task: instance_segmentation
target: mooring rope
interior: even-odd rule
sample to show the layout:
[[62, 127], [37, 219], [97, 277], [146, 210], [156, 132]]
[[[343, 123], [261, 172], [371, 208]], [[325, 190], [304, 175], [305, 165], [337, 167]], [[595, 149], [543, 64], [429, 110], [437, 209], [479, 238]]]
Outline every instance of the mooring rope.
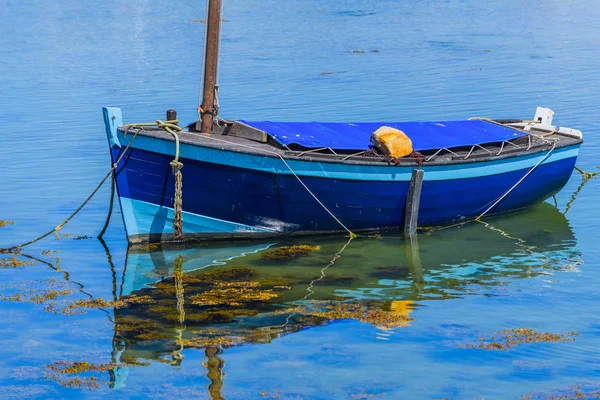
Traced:
[[[320, 277], [315, 278], [311, 281], [306, 289], [307, 293], [302, 299], [296, 300], [291, 305], [297, 305], [305, 301], [315, 293], [313, 289], [316, 283], [320, 281], [326, 277], [325, 271], [334, 265], [339, 258], [341, 258], [342, 254], [356, 236], [355, 234], [354, 236], [350, 236], [348, 241], [342, 247], [339, 251], [335, 253], [334, 257], [332, 259], [325, 267], [320, 270]], [[298, 314], [297, 312], [291, 312], [286, 318], [285, 322], [278, 327], [286, 329], [290, 322], [292, 317]]]
[[116, 180], [115, 172], [113, 169], [112, 173], [111, 186], [111, 192], [110, 196], [109, 207], [105, 221], [105, 222], [100, 232], [97, 237], [97, 238], [101, 240], [109, 225], [113, 209], [114, 203]]
[[580, 173], [582, 177], [582, 181], [567, 203], [565, 207], [564, 216], [568, 213], [577, 197], [580, 192], [590, 179], [591, 179], [600, 173], [600, 172], [591, 173], [587, 172], [576, 166], [574, 168]]
[[284, 164], [292, 174], [299, 182], [304, 188], [325, 211], [349, 234], [351, 238], [358, 236], [350, 230], [335, 216], [307, 186], [286, 161], [281, 155], [275, 152], [267, 150], [257, 148], [237, 143], [234, 143], [216, 138], [214, 136], [210, 136], [206, 135], [205, 138], [224, 143], [250, 149], [254, 151], [258, 151], [269, 154], [272, 154], [278, 157]]
[[499, 198], [489, 207], [480, 215], [474, 220], [480, 221], [480, 219], [493, 209], [513, 191], [517, 187], [541, 164], [547, 159], [556, 147], [556, 142], [553, 142], [551, 148], [534, 166], [505, 193]]
[[[518, 181], [506, 192], [500, 197], [490, 206], [486, 210], [473, 220], [464, 221], [449, 225], [438, 227], [432, 230], [436, 231], [448, 229], [468, 224], [472, 222], [482, 222], [481, 219], [488, 213], [492, 210], [502, 201], [517, 187], [540, 165], [547, 159], [554, 150], [556, 146], [556, 142], [552, 142], [552, 146], [550, 150]], [[578, 169], [577, 167], [574, 168]]]
[[182, 226], [183, 222], [182, 211], [182, 175], [181, 170], [184, 164], [179, 161], [180, 151], [180, 142], [178, 132], [182, 132], [182, 128], [178, 125], [179, 120], [169, 120], [167, 121], [157, 120], [153, 123], [126, 124], [127, 128], [144, 127], [157, 127], [166, 131], [174, 137], [175, 141], [175, 158], [170, 163], [174, 176], [174, 203], [173, 207], [174, 211], [173, 224], [173, 229], [177, 238], [182, 238], [183, 236]]
[[101, 181], [81, 205], [61, 223], [53, 229], [34, 239], [19, 245], [7, 248], [0, 248], [0, 253], [15, 253], [19, 252], [21, 248], [25, 247], [41, 240], [54, 233], [58, 236], [58, 232], [76, 215], [82, 210], [98, 191], [109, 177], [111, 176], [137, 136], [138, 132], [136, 132], [126, 147], [122, 152], [112, 167]]

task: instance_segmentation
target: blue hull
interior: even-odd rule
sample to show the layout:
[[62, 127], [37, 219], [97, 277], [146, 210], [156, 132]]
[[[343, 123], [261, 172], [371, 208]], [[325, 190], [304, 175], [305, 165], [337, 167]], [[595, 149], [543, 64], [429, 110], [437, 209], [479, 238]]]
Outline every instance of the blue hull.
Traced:
[[[300, 232], [340, 231], [340, 226], [310, 195], [279, 159], [182, 144], [183, 180], [183, 233], [208, 236], [248, 234], [266, 235]], [[403, 225], [406, 198], [412, 167], [355, 165], [300, 161], [294, 160], [289, 163], [315, 195], [351, 230], [398, 228]], [[518, 181], [543, 157], [544, 153], [487, 162], [480, 162], [451, 166], [421, 167], [425, 172], [419, 214], [419, 226], [438, 225], [475, 218]], [[130, 240], [140, 236], [171, 234], [174, 178], [169, 163], [173, 157], [173, 143], [149, 137], [138, 137], [117, 169], [117, 187], [127, 234]], [[579, 149], [579, 145], [557, 149], [493, 210], [495, 214], [518, 210], [541, 202], [559, 191], [567, 182], [573, 170]], [[113, 161], [117, 159], [123, 148], [113, 138], [111, 150]]]

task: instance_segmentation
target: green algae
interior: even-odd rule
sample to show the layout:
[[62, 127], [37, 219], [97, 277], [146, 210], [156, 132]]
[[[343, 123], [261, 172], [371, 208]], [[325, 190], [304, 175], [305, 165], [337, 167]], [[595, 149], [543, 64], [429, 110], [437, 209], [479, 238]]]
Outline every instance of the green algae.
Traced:
[[574, 336], [578, 336], [579, 332], [571, 332], [560, 334], [536, 331], [528, 328], [505, 329], [496, 333], [492, 332], [489, 336], [485, 335], [480, 336], [477, 343], [467, 344], [461, 347], [476, 349], [482, 349], [492, 351], [504, 351], [509, 350], [519, 345], [530, 343], [562, 343], [575, 341]]
[[297, 258], [308, 255], [315, 251], [319, 251], [321, 248], [320, 246], [300, 245], [296, 245], [292, 246], [282, 246], [277, 248], [271, 249], [267, 251], [262, 254], [262, 258], [268, 260], [289, 260]]

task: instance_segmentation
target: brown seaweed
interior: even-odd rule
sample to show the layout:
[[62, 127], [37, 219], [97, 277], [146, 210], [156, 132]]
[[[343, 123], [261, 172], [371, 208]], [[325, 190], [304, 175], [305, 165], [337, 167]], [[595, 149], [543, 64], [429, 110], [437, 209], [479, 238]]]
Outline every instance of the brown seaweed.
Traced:
[[496, 333], [491, 332], [491, 336], [483, 335], [478, 338], [478, 343], [467, 344], [461, 347], [477, 349], [483, 349], [492, 351], [497, 350], [504, 351], [509, 350], [519, 345], [529, 343], [559, 343], [575, 341], [574, 337], [580, 334], [577, 332], [570, 332], [561, 334], [537, 331], [528, 328], [505, 329]]

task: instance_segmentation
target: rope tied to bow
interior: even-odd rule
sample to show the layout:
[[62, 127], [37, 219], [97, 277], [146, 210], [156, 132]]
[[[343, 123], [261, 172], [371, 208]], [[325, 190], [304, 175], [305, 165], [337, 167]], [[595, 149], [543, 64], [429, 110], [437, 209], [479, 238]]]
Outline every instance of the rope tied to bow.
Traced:
[[182, 238], [183, 234], [182, 225], [183, 227], [182, 206], [182, 175], [181, 170], [184, 164], [179, 161], [180, 149], [180, 142], [178, 132], [182, 132], [182, 128], [178, 125], [179, 120], [170, 120], [168, 121], [156, 120], [155, 123], [127, 124], [128, 127], [141, 127], [139, 128], [154, 126], [171, 134], [175, 140], [175, 157], [170, 163], [174, 177], [174, 202], [173, 207], [174, 211], [173, 222], [173, 229], [177, 238]]
[[174, 177], [174, 202], [173, 207], [174, 211], [173, 224], [173, 229], [177, 238], [183, 238], [183, 233], [182, 228], [183, 224], [182, 209], [182, 175], [181, 170], [184, 164], [179, 161], [180, 149], [180, 144], [178, 132], [182, 132], [182, 128], [177, 125], [178, 120], [168, 121], [165, 122], [160, 120], [156, 120], [157, 127], [163, 129], [169, 133], [174, 137], [176, 146], [175, 153], [175, 158], [170, 163]]
[[181, 238], [183, 236], [182, 227], [183, 220], [182, 215], [182, 177], [181, 168], [184, 166], [181, 162], [174, 160], [170, 163], [175, 179], [174, 202], [174, 207], [173, 228], [177, 237]]

